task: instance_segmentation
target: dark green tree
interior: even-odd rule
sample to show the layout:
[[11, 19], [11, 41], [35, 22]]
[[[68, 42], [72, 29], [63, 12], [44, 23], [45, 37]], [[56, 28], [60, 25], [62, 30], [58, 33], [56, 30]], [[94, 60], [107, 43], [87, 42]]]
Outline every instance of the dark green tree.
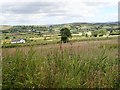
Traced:
[[68, 38], [72, 37], [71, 34], [70, 30], [67, 28], [63, 28], [60, 30], [61, 38], [61, 42], [65, 42], [64, 43], [68, 42], [69, 39]]
[[99, 33], [99, 31], [97, 30], [93, 31], [92, 32], [92, 36], [97, 37]]
[[39, 30], [38, 34], [39, 36], [43, 36], [43, 35]]
[[5, 39], [9, 39], [8, 35], [7, 37], [6, 35]]
[[13, 37], [14, 40], [16, 37]]
[[101, 36], [106, 35], [107, 31], [105, 30], [99, 30], [99, 36]]

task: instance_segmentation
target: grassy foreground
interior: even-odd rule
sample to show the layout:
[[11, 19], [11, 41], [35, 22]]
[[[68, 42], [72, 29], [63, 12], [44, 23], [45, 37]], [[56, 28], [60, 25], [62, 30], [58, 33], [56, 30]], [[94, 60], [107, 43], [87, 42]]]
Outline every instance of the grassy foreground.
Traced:
[[120, 86], [118, 82], [117, 83], [118, 77], [118, 47], [117, 40], [110, 40], [104, 41], [106, 40], [102, 41], [91, 41], [81, 42], [71, 43], [60, 45], [59, 44], [44, 46], [28, 47], [12, 48], [8, 49], [10, 48], [3, 49], [3, 70], [2, 74], [3, 82], [3, 88], [106, 88], [104, 87], [111, 88], [119, 88]]

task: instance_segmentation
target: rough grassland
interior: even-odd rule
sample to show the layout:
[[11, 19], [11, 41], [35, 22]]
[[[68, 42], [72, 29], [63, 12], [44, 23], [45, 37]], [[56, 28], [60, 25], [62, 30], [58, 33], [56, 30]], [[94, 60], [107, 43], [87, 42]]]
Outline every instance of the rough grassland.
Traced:
[[105, 87], [110, 88], [118, 88], [120, 87], [118, 81], [117, 83], [118, 75], [118, 43], [117, 39], [113, 40], [95, 41], [87, 41], [77, 42], [65, 44], [59, 45], [61, 44], [45, 45], [37, 46], [33, 47], [29, 47], [9, 48], [4, 48], [2, 52], [3, 56], [2, 58], [3, 66], [2, 79], [3, 77], [3, 88], [101, 88]]

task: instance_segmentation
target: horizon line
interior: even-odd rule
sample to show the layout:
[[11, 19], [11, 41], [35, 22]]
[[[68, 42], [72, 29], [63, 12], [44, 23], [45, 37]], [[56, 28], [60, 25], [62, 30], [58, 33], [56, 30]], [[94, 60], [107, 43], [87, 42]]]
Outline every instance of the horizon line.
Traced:
[[68, 24], [79, 23], [83, 24], [81, 23], [85, 23], [88, 24], [86, 23], [91, 24], [95, 24], [99, 23], [97, 24], [108, 23], [119, 23], [120, 21], [107, 21], [103, 22], [67, 22], [69, 23], [65, 22], [67, 23], [62, 23], [50, 24], [0, 24], [0, 26], [13, 26], [26, 25], [39, 25], [44, 26], [57, 25]]

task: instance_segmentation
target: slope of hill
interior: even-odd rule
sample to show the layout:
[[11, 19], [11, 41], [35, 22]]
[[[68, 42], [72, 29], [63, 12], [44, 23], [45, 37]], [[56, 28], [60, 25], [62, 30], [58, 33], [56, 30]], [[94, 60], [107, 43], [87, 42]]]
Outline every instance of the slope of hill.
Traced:
[[0, 25], [0, 30], [7, 30], [11, 28], [13, 27], [9, 25], [8, 25]]
[[43, 26], [39, 25], [35, 26], [37, 25], [17, 25], [13, 26], [7, 25], [2, 25], [0, 26], [0, 30], [5, 30], [20, 31], [27, 31], [32, 30], [32, 31], [36, 30], [41, 31], [45, 31], [54, 30], [52, 31], [56, 30], [54, 31], [58, 30], [58, 32], [61, 28], [66, 27], [73, 29], [71, 30], [80, 29], [78, 30], [83, 29], [91, 29], [92, 31], [93, 27], [95, 29], [99, 27], [103, 27], [102, 28], [106, 27], [111, 28], [111, 26], [115, 26], [113, 27], [118, 26], [118, 22], [112, 22], [98, 23], [89, 23], [85, 22], [87, 23], [83, 22], [77, 22], [73, 23], [66, 23], [62, 24], [50, 25], [41, 25]]

